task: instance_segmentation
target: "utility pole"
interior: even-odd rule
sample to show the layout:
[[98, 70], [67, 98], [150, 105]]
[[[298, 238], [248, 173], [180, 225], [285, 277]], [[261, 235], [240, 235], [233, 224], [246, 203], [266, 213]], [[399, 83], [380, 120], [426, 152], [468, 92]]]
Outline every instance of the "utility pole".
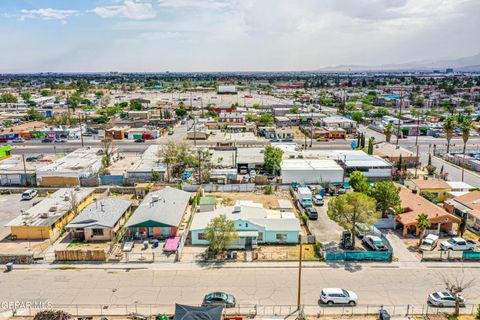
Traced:
[[400, 92], [400, 104], [398, 120], [397, 133], [397, 138], [396, 142], [397, 146], [399, 144], [399, 140], [401, 132], [401, 118], [402, 114], [403, 98], [403, 87], [402, 85]]
[[78, 117], [79, 120], [80, 130], [81, 146], [84, 147], [83, 133], [82, 124], [80, 113]]
[[25, 178], [24, 186], [27, 186], [27, 176], [26, 163], [25, 156], [26, 155], [22, 154], [22, 159], [24, 172]]
[[299, 254], [300, 252], [299, 259], [298, 280], [298, 284], [297, 301], [297, 307], [300, 312], [301, 306], [301, 293], [302, 275], [302, 262], [303, 256], [302, 258], [303, 249], [301, 238], [300, 241], [300, 249]]
[[417, 171], [419, 164], [419, 146], [417, 143], [416, 148], [416, 157], [415, 172], [415, 179], [417, 179]]
[[314, 116], [313, 111], [312, 109], [311, 115], [310, 132], [310, 148], [312, 148], [313, 144], [313, 134], [314, 136], [313, 130], [313, 126]]
[[197, 143], [196, 126], [196, 118], [194, 114], [193, 118], [194, 117], [193, 121], [194, 133], [194, 145], [196, 148]]

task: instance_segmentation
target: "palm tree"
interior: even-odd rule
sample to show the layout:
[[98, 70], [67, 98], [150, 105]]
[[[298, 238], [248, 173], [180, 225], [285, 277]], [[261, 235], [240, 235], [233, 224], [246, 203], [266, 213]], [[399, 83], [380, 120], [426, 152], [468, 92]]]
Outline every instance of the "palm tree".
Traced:
[[454, 130], [455, 130], [457, 125], [456, 120], [454, 116], [450, 116], [446, 118], [443, 125], [443, 130], [446, 136], [447, 142], [447, 148], [446, 153], [449, 154], [450, 144], [451, 138], [452, 140]]
[[463, 122], [460, 125], [460, 129], [461, 131], [464, 144], [463, 152], [464, 156], [466, 152], [467, 143], [469, 139], [470, 134], [472, 127], [472, 120], [470, 115], [468, 115], [464, 118]]
[[423, 213], [421, 213], [421, 214], [417, 216], [416, 221], [417, 222], [416, 227], [417, 229], [417, 233], [419, 240], [418, 246], [422, 245], [421, 244], [421, 240], [426, 229], [430, 228], [431, 224], [431, 222], [429, 219], [427, 214]]
[[390, 143], [391, 138], [393, 134], [394, 128], [394, 127], [392, 123], [389, 123], [384, 127], [384, 131], [386, 142]]

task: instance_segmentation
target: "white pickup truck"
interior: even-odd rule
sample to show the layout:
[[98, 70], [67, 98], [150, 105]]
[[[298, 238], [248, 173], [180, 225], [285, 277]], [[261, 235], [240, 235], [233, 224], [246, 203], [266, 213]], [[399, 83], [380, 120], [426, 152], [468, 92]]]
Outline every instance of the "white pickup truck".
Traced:
[[477, 243], [471, 240], [466, 240], [460, 237], [455, 237], [453, 238], [452, 238], [447, 241], [443, 241], [441, 244], [441, 249], [443, 250], [464, 251], [473, 250], [477, 247]]

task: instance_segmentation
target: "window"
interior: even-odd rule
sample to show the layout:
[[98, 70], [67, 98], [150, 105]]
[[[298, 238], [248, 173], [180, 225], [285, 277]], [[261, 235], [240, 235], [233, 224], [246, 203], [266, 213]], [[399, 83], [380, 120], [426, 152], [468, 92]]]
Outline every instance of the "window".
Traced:
[[259, 232], [258, 235], [258, 239], [257, 237], [258, 241], [263, 241], [263, 232]]
[[287, 239], [287, 234], [276, 234], [276, 239], [280, 241], [283, 241]]
[[103, 236], [104, 234], [103, 229], [98, 228], [94, 228], [93, 230], [92, 228], [92, 232], [93, 236]]
[[198, 236], [198, 240], [207, 240], [205, 234], [206, 233], [199, 233]]
[[248, 228], [248, 223], [247, 224], [246, 222], [245, 227]]

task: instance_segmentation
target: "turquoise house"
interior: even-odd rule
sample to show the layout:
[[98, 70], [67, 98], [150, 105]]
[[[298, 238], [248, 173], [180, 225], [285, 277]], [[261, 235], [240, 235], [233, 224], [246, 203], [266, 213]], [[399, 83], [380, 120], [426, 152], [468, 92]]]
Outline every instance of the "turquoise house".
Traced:
[[191, 245], [208, 245], [208, 241], [205, 236], [205, 229], [212, 219], [221, 215], [226, 215], [228, 219], [234, 221], [239, 238], [231, 245], [231, 249], [244, 249], [255, 248], [260, 244], [298, 244], [300, 231], [301, 231], [300, 222], [293, 212], [283, 212], [272, 210], [257, 206], [233, 206], [223, 207], [207, 212], [199, 212], [194, 217], [190, 229]]

